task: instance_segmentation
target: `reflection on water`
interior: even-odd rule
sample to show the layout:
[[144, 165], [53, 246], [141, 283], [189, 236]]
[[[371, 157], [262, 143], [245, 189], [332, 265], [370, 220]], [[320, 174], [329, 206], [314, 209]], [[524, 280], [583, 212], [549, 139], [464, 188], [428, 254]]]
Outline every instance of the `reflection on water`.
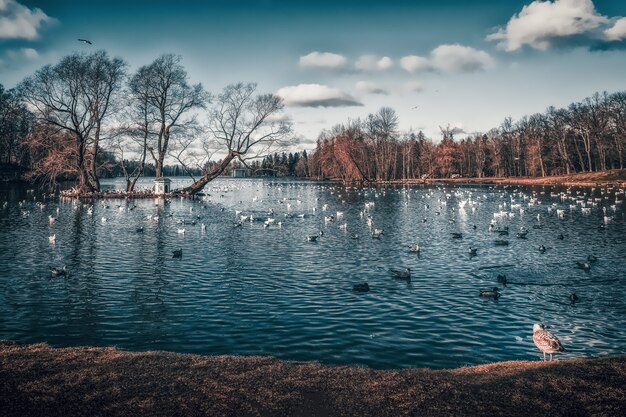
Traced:
[[[28, 342], [48, 342], [57, 346], [108, 345], [137, 350], [155, 349], [211, 354], [260, 354], [295, 360], [316, 360], [326, 363], [359, 364], [380, 368], [428, 366], [441, 368], [503, 360], [539, 358], [541, 354], [532, 343], [532, 323], [540, 321], [550, 325], [568, 351], [560, 357], [623, 354], [626, 348], [626, 223], [620, 190], [535, 188], [435, 187], [349, 189], [318, 183], [223, 178], [210, 184], [202, 201], [109, 200], [83, 204], [46, 197], [35, 191], [3, 184], [0, 199], [0, 338]], [[412, 281], [394, 280], [388, 268], [411, 267]], [[480, 299], [479, 290], [500, 286], [500, 299]], [[67, 265], [67, 277], [51, 277], [49, 267]], [[598, 258], [589, 271], [576, 266], [591, 254]], [[353, 292], [353, 284], [369, 282], [370, 292]], [[493, 220], [499, 229], [509, 226], [509, 236], [489, 230]], [[379, 240], [370, 236], [374, 227], [384, 231]], [[507, 275], [507, 287], [496, 281], [497, 274]], [[414, 242], [422, 247], [419, 255], [408, 251]], [[525, 239], [515, 237], [522, 226], [529, 231]], [[567, 297], [575, 291], [580, 300], [573, 305]], [[323, 234], [316, 242], [307, 241], [307, 235]], [[171, 257], [176, 248], [184, 251], [181, 259]], [[495, 246], [496, 238], [509, 241], [508, 246]], [[265, 226], [270, 208], [275, 222]], [[470, 246], [478, 249], [476, 257], [467, 253]], [[462, 239], [454, 239], [451, 233], [462, 233]], [[55, 245], [48, 240], [55, 233]]]

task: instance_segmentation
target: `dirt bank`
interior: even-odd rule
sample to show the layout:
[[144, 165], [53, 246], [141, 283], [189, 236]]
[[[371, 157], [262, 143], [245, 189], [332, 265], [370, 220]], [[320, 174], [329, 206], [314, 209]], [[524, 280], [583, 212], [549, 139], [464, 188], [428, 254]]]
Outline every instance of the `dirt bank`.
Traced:
[[357, 416], [453, 415], [458, 416], [626, 416], [626, 357], [545, 362], [506, 362], [448, 370], [417, 369], [382, 371], [350, 367], [331, 367], [313, 363], [292, 363], [266, 357], [212, 356], [189, 355], [160, 352], [128, 352], [115, 349], [90, 347], [57, 349], [44, 344], [24, 345], [2, 342], [0, 346], [0, 416], [168, 416], [191, 415], [218, 416], [324, 416], [328, 415]]

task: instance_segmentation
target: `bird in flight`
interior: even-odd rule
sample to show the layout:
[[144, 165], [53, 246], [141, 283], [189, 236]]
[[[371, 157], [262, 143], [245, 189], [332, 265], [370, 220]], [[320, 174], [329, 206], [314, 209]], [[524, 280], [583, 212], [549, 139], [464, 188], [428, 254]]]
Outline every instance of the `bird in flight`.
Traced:
[[416, 109], [420, 106], [418, 105], [415, 106], [410, 109]]
[[92, 45], [92, 42], [88, 40], [84, 39], [79, 39], [77, 40], [86, 44]]

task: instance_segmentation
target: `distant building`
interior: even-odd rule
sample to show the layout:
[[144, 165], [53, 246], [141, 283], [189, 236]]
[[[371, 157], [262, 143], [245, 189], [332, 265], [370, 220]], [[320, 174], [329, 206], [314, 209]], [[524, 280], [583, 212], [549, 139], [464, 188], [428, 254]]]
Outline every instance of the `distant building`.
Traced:
[[234, 177], [240, 178], [247, 177], [248, 175], [248, 170], [244, 168], [233, 168], [232, 171], [231, 176]]
[[154, 186], [154, 193], [157, 195], [163, 195], [171, 192], [171, 180], [168, 178], [163, 177], [159, 177], [155, 179]]

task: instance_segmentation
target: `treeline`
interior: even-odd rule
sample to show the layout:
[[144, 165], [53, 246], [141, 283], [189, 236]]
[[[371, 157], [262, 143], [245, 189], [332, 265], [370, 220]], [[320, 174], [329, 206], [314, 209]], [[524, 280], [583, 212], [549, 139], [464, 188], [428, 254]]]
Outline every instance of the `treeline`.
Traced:
[[258, 176], [281, 177], [287, 176], [307, 178], [309, 176], [308, 169], [308, 156], [306, 150], [293, 153], [275, 153], [264, 157], [260, 160], [252, 162], [249, 166], [252, 176]]
[[561, 109], [550, 107], [546, 112], [524, 117], [515, 122], [510, 118], [505, 119], [500, 126], [485, 133], [470, 134], [459, 140], [455, 140], [456, 129], [449, 126], [441, 127], [441, 141], [436, 143], [421, 132], [402, 133], [398, 132], [398, 117], [393, 109], [385, 107], [361, 120], [353, 120], [323, 132], [318, 139], [315, 152], [309, 156], [307, 169], [310, 176], [320, 178], [338, 178], [347, 182], [386, 181], [428, 177], [443, 178], [455, 176], [471, 177], [544, 176], [624, 168], [624, 149], [626, 145], [626, 91], [612, 94], [599, 93]]
[[[7, 91], [0, 85], [0, 165], [26, 167], [31, 177], [53, 183], [59, 179], [76, 179], [78, 193], [88, 193], [100, 190], [99, 178], [106, 176], [123, 176], [126, 180], [126, 190], [131, 192], [140, 176], [189, 175], [194, 178], [193, 184], [180, 191], [197, 193], [210, 181], [223, 173], [235, 160], [245, 165], [272, 152], [276, 144], [282, 142], [291, 132], [291, 124], [278, 115], [284, 109], [281, 99], [272, 94], [258, 94], [254, 83], [240, 83], [229, 85], [216, 95], [206, 91], [201, 84], [190, 84], [180, 56], [166, 54], [128, 74], [126, 62], [122, 58], [109, 56], [104, 50], [88, 54], [73, 53], [60, 59], [55, 65], [47, 65], [28, 76], [14, 89]], [[212, 161], [212, 155], [221, 155], [219, 162]]]

